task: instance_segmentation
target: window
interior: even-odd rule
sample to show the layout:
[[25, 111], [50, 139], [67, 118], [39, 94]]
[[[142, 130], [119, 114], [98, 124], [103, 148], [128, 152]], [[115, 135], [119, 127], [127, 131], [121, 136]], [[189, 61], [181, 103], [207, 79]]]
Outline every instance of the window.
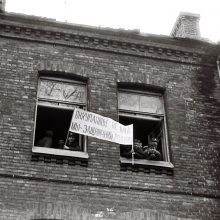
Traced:
[[69, 132], [69, 128], [74, 108], [86, 108], [86, 85], [82, 82], [66, 80], [57, 78], [52, 78], [42, 77], [39, 79], [38, 90], [37, 102], [36, 111], [36, 118], [35, 131], [33, 153], [53, 154], [63, 156], [67, 156], [83, 157], [87, 158], [88, 156], [86, 153], [86, 138], [85, 136]]
[[[134, 156], [136, 164], [142, 164], [156, 166], [164, 166], [173, 167], [170, 162], [169, 156], [166, 123], [165, 110], [164, 108], [163, 95], [159, 93], [153, 93], [141, 92], [129, 90], [120, 90], [118, 94], [119, 121], [119, 122], [125, 125], [133, 124], [134, 128]], [[121, 163], [127, 163], [131, 161], [132, 155], [131, 146], [120, 145], [120, 149]]]

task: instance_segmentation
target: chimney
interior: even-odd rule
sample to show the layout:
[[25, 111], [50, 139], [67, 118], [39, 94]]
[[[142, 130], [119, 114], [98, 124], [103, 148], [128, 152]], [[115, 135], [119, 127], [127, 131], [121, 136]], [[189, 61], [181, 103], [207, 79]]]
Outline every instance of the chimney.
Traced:
[[0, 0], [0, 12], [5, 12], [5, 6], [6, 0]]
[[174, 37], [185, 38], [198, 39], [202, 38], [200, 36], [200, 30], [199, 25], [200, 15], [198, 14], [183, 12], [181, 12], [178, 17], [171, 32], [171, 36]]

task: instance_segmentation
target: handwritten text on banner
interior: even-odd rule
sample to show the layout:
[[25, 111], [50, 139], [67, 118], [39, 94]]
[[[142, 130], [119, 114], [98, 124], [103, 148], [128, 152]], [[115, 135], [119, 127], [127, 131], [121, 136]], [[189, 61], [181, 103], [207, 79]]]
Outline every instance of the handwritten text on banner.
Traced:
[[90, 136], [104, 140], [121, 144], [126, 145], [132, 145], [133, 143], [133, 125], [131, 125], [125, 126], [109, 118], [90, 112], [77, 108], [74, 111], [70, 127], [70, 131], [84, 135]]

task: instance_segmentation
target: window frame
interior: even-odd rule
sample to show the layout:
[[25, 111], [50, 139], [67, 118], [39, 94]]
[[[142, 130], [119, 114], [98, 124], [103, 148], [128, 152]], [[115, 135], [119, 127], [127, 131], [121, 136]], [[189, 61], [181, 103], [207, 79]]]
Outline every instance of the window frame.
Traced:
[[133, 89], [119, 88], [118, 91], [118, 99], [120, 94], [121, 93], [125, 93], [129, 94], [129, 93], [148, 96], [153, 96], [160, 97], [162, 101], [163, 113], [163, 114], [156, 113], [152, 113], [136, 111], [121, 109], [119, 105], [119, 99], [118, 102], [118, 121], [120, 120], [120, 116], [128, 117], [133, 119], [138, 118], [136, 119], [161, 121], [163, 124], [161, 125], [163, 130], [162, 150], [163, 160], [159, 161], [150, 160], [144, 159], [134, 159], [134, 165], [131, 158], [127, 158], [120, 155], [120, 161], [121, 165], [126, 165], [143, 166], [147, 166], [152, 167], [157, 169], [158, 168], [164, 167], [169, 169], [173, 169], [174, 167], [170, 160], [169, 144], [168, 137], [168, 133], [166, 117], [165, 105], [164, 98], [164, 94], [160, 92], [142, 91], [144, 90]]
[[[35, 119], [33, 136], [32, 151], [33, 154], [48, 155], [61, 157], [68, 158], [79, 158], [88, 160], [87, 159], [89, 158], [87, 150], [87, 145], [88, 143], [87, 136], [83, 136], [83, 151], [74, 151], [63, 149], [51, 148], [36, 146], [35, 145], [36, 130], [37, 114], [37, 110], [38, 106], [49, 108], [52, 108], [62, 110], [68, 110], [73, 112], [75, 107], [81, 107], [86, 110], [87, 108], [87, 83], [81, 81], [59, 77], [41, 76], [40, 75], [38, 79], [37, 94], [35, 110]], [[74, 101], [68, 102], [70, 101], [51, 100], [44, 98], [39, 98], [40, 86], [41, 79], [42, 80], [54, 81], [64, 83], [69, 83], [82, 86], [85, 87], [85, 102], [72, 102]]]

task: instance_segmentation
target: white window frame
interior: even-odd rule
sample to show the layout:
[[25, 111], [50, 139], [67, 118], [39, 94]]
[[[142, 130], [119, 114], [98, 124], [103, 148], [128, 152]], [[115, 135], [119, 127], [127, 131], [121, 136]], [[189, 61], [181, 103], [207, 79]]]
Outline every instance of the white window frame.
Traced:
[[[36, 124], [37, 118], [37, 110], [38, 106], [41, 106], [49, 108], [53, 108], [63, 110], [68, 110], [73, 111], [75, 107], [79, 107], [79, 106], [86, 110], [87, 106], [87, 84], [80, 81], [65, 79], [61, 78], [47, 77], [41, 76], [43, 77], [39, 77], [38, 81], [38, 85], [37, 98], [35, 112], [35, 120], [32, 150], [32, 152], [38, 154], [53, 155], [67, 157], [75, 157], [84, 159], [88, 159], [89, 157], [87, 151], [87, 138], [85, 135], [83, 138], [83, 151], [74, 151], [62, 149], [51, 148], [36, 146], [34, 145], [35, 141]], [[85, 87], [85, 101], [84, 103], [80, 102], [72, 102], [66, 101], [68, 102], [50, 100], [42, 98], [39, 98], [40, 84], [40, 80], [45, 80], [71, 84], [80, 85], [84, 87]]]
[[[163, 94], [150, 92], [133, 90], [125, 89], [119, 89], [118, 92], [118, 98], [120, 94], [120, 93], [135, 94], [143, 96], [151, 96], [160, 97], [162, 101], [163, 109], [163, 114], [156, 113], [152, 113], [136, 111], [131, 110], [121, 109], [119, 103], [118, 104], [118, 121], [120, 118], [120, 116], [122, 116], [134, 119], [137, 118], [137, 119], [148, 120], [162, 121], [162, 131], [163, 135], [162, 144], [162, 152], [163, 160], [159, 161], [155, 161], [144, 159], [135, 159], [135, 164], [145, 165], [160, 166], [166, 167], [173, 168], [173, 166], [170, 162], [169, 146], [168, 139], [167, 126], [166, 119], [166, 115], [165, 111]], [[131, 163], [131, 159], [120, 156], [120, 162], [123, 163]]]

